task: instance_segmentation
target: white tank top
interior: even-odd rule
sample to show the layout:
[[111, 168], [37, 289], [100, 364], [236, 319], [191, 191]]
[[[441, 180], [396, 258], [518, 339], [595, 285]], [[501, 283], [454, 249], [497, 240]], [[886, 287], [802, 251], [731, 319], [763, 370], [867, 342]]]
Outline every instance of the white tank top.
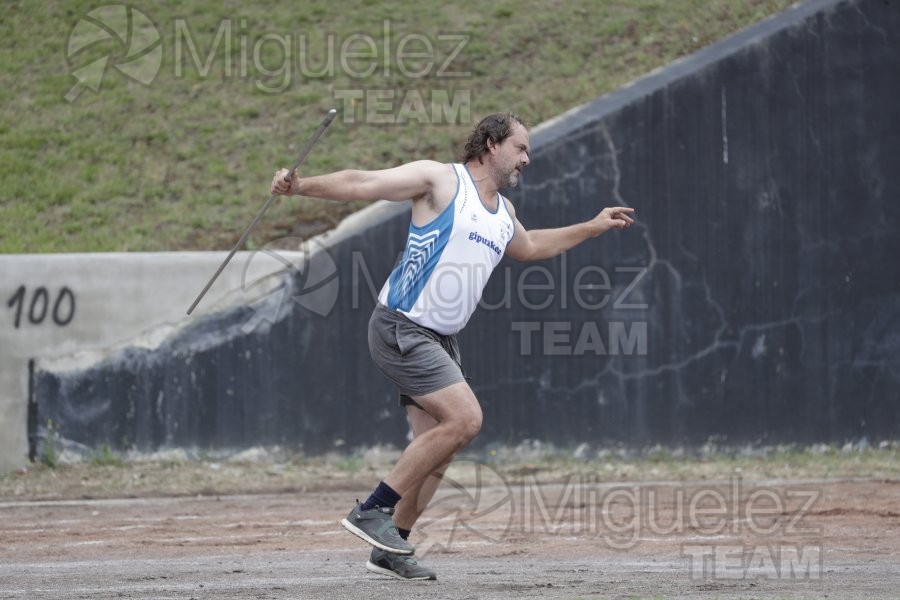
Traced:
[[408, 238], [403, 256], [378, 294], [380, 303], [405, 315], [414, 322], [444, 335], [455, 334], [465, 326], [480, 301], [483, 290], [491, 273], [501, 259], [514, 234], [514, 222], [508, 211], [505, 198], [499, 195], [497, 212], [491, 212], [483, 204], [474, 182], [465, 165], [453, 164], [458, 180], [457, 194], [443, 212], [428, 224], [420, 227], [410, 223]]

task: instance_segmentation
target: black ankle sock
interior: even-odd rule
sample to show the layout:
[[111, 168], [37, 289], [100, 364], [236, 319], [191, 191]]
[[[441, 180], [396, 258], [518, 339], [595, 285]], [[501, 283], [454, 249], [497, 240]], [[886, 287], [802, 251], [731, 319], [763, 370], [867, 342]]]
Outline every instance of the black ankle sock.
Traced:
[[411, 530], [408, 529], [398, 528], [398, 531], [401, 538], [405, 540], [408, 540], [410, 533], [411, 535]]
[[392, 488], [383, 481], [381, 481], [378, 486], [369, 497], [361, 506], [361, 510], [368, 510], [377, 506], [384, 507], [393, 508], [402, 497]]

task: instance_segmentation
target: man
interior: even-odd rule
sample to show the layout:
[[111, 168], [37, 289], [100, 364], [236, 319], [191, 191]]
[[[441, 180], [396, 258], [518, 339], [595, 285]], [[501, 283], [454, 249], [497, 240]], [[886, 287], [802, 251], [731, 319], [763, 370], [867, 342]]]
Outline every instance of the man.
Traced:
[[417, 563], [413, 557], [414, 547], [407, 541], [410, 531], [436, 490], [442, 473], [455, 454], [476, 436], [482, 425], [482, 410], [461, 369], [455, 334], [463, 328], [480, 300], [487, 279], [504, 254], [521, 261], [540, 260], [556, 256], [581, 243], [615, 228], [626, 228], [633, 223], [631, 207], [607, 207], [589, 221], [562, 228], [527, 231], [518, 220], [514, 208], [498, 189], [516, 186], [523, 170], [530, 162], [529, 134], [524, 122], [514, 115], [497, 113], [486, 116], [475, 127], [466, 144], [461, 165], [422, 160], [379, 171], [346, 170], [320, 176], [287, 179], [287, 169], [278, 170], [272, 183], [271, 193], [350, 201], [383, 199], [412, 202], [411, 224], [404, 255], [383, 287], [369, 325], [369, 351], [382, 372], [398, 386], [414, 437], [393, 468], [365, 502], [357, 504], [340, 524], [375, 547], [366, 566], [371, 571], [404, 579], [436, 579], [434, 572]]

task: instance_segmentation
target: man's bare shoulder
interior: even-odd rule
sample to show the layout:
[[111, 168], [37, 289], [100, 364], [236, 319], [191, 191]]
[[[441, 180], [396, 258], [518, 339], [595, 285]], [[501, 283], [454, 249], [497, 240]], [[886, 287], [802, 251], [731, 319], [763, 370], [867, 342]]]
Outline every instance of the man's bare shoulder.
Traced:
[[429, 160], [421, 160], [406, 164], [415, 170], [429, 183], [430, 193], [413, 198], [413, 223], [419, 225], [429, 222], [443, 211], [451, 202], [457, 193], [458, 185], [458, 177], [455, 169], [452, 164]]
[[511, 216], [514, 218], [516, 217], [516, 212], [514, 204], [505, 196], [501, 196], [506, 207]]
[[457, 187], [457, 174], [452, 164], [429, 160], [420, 160], [407, 163], [404, 167], [415, 171], [420, 177], [428, 182], [430, 192], [417, 199], [426, 200], [433, 205], [446, 205], [452, 199]]
[[407, 168], [413, 169], [427, 175], [431, 178], [438, 179], [449, 178], [456, 179], [455, 170], [452, 164], [440, 162], [432, 160], [423, 159], [410, 162], [406, 164]]

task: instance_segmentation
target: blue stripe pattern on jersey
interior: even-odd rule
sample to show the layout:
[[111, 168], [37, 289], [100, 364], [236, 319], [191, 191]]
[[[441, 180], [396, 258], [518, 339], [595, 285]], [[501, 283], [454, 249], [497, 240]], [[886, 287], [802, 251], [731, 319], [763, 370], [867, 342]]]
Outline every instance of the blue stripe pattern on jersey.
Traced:
[[455, 198], [436, 219], [424, 226], [418, 227], [410, 223], [408, 239], [402, 259], [389, 277], [390, 287], [388, 298], [388, 308], [408, 312], [414, 306], [426, 283], [437, 265], [450, 237], [453, 227]]

